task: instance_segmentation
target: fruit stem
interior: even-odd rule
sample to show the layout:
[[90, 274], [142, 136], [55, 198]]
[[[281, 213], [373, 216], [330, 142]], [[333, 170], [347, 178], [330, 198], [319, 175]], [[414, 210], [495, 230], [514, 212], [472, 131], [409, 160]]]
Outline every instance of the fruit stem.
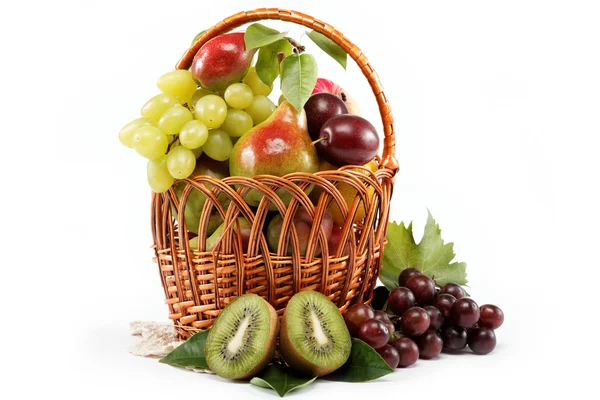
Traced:
[[313, 145], [315, 145], [315, 144], [324, 140], [326, 140], [329, 138], [326, 136], [324, 136], [312, 142]]
[[286, 40], [291, 44], [293, 48], [293, 52], [296, 54], [299, 54], [305, 51], [305, 46], [301, 45], [299, 42], [294, 39], [290, 37], [285, 37]]

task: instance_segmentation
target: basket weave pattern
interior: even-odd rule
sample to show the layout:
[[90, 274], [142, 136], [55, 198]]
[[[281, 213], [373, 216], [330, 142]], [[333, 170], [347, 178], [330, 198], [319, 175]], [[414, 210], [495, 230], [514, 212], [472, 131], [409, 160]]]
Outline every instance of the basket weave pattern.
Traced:
[[[236, 297], [245, 293], [255, 293], [269, 301], [281, 315], [291, 296], [302, 290], [316, 290], [326, 295], [343, 310], [356, 302], [369, 301], [379, 272], [394, 176], [398, 169], [396, 158], [392, 114], [377, 75], [362, 52], [351, 42], [331, 26], [302, 13], [274, 8], [241, 12], [223, 20], [207, 31], [188, 49], [176, 67], [180, 69], [188, 69], [197, 50], [210, 39], [249, 22], [265, 19], [277, 19], [297, 23], [323, 33], [343, 48], [357, 63], [371, 85], [379, 106], [384, 128], [383, 156], [377, 158], [378, 170], [374, 173], [362, 167], [349, 166], [333, 171], [323, 171], [315, 174], [295, 173], [280, 177], [265, 175], [250, 178], [234, 176], [221, 180], [208, 176], [199, 176], [183, 180], [186, 187], [178, 200], [173, 188], [162, 194], [153, 194], [151, 218], [155, 253], [169, 311], [178, 333], [185, 338], [200, 330], [210, 328], [222, 309]], [[192, 190], [200, 190], [206, 197], [198, 229], [199, 249], [191, 249], [189, 245], [190, 234], [185, 223], [184, 212], [186, 203]], [[345, 220], [341, 244], [335, 254], [330, 254], [325, 233], [321, 227], [321, 221], [330, 204], [337, 204]], [[300, 255], [298, 234], [292, 222], [299, 207], [303, 207], [314, 220], [305, 254]], [[277, 252], [270, 252], [266, 240], [267, 214], [272, 209], [283, 217], [282, 235]], [[206, 251], [205, 242], [210, 215], [217, 211], [224, 221], [225, 228], [213, 251]], [[237, 232], [238, 217], [243, 217], [252, 225], [247, 249], [243, 249], [242, 238]], [[347, 205], [338, 189], [339, 184], [349, 185], [357, 191], [354, 202]], [[258, 207], [250, 208], [243, 198], [251, 189], [263, 194]], [[305, 192], [312, 186], [321, 193], [314, 203]], [[281, 193], [289, 193], [292, 199], [287, 206], [281, 199]], [[364, 212], [364, 218], [355, 224], [355, 214]]]

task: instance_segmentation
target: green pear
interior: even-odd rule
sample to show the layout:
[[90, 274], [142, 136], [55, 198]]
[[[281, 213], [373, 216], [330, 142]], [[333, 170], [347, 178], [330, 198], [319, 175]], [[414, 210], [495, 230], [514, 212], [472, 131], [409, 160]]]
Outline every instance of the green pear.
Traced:
[[[186, 226], [189, 231], [197, 234], [203, 207], [206, 201], [206, 196], [199, 190], [192, 188], [187, 200], [184, 211]], [[205, 155], [201, 155], [197, 160], [195, 169], [191, 177], [203, 175], [211, 176], [221, 180], [229, 175], [228, 162], [221, 162], [213, 160]], [[223, 221], [217, 210], [213, 208], [213, 211], [209, 220], [208, 229], [208, 235], [212, 234], [214, 231]], [[185, 181], [175, 184], [174, 189], [178, 199], [180, 199], [186, 185]], [[221, 194], [218, 198], [223, 207], [226, 209], [229, 203], [229, 199], [225, 195]], [[174, 218], [177, 218], [177, 210], [173, 207]], [[212, 185], [205, 185], [210, 189]]]
[[[307, 131], [307, 123], [304, 111], [299, 112], [287, 101], [283, 101], [271, 115], [268, 119], [248, 131], [238, 140], [232, 150], [229, 162], [231, 176], [238, 176], [253, 177], [257, 175], [268, 175], [283, 176], [290, 173], [297, 172], [314, 173], [318, 171], [319, 162], [316, 150]], [[258, 192], [253, 190], [247, 194], [245, 201], [252, 206], [257, 206], [263, 196]], [[279, 194], [285, 204], [289, 203], [291, 195], [281, 190]]]
[[[240, 233], [242, 237], [242, 247], [244, 252], [248, 251], [247, 250], [250, 235], [251, 227], [250, 223], [243, 217], [239, 217], [237, 222], [239, 223]], [[206, 240], [206, 251], [212, 251], [221, 237], [226, 224], [222, 223], [218, 227]], [[189, 241], [190, 247], [195, 250], [198, 249], [198, 236]], [[238, 232], [237, 225], [233, 225], [234, 232]]]

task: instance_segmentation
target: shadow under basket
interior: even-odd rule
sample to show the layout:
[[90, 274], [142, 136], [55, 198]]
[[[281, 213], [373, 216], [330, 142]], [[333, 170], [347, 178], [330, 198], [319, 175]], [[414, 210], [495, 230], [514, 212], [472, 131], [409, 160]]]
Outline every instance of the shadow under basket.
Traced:
[[[185, 339], [197, 332], [211, 327], [223, 308], [239, 295], [253, 293], [261, 296], [271, 303], [281, 316], [292, 295], [303, 290], [315, 290], [324, 294], [343, 311], [352, 304], [370, 301], [380, 268], [394, 179], [398, 166], [396, 158], [392, 114], [377, 75], [364, 55], [356, 46], [330, 25], [298, 12], [273, 8], [239, 12], [208, 29], [186, 52], [175, 68], [188, 69], [199, 48], [210, 39], [247, 23], [263, 19], [285, 20], [306, 26], [325, 35], [343, 48], [358, 65], [371, 86], [376, 98], [383, 123], [384, 143], [382, 156], [376, 158], [378, 168], [375, 172], [360, 166], [347, 166], [336, 170], [314, 173], [294, 173], [281, 177], [266, 175], [250, 178], [234, 176], [220, 180], [210, 176], [198, 176], [176, 182], [177, 192], [172, 188], [163, 194], [153, 193], [151, 218], [155, 254], [171, 319], [179, 335]], [[337, 249], [329, 249], [327, 236], [321, 224], [327, 209], [337, 206], [343, 221], [340, 244]], [[313, 221], [305, 251], [301, 251], [299, 238], [293, 220], [300, 207], [305, 209]], [[276, 253], [268, 250], [266, 228], [273, 215], [282, 215], [282, 232]], [[205, 239], [215, 219], [224, 224], [223, 232], [211, 251], [206, 251]], [[192, 227], [186, 226], [185, 210], [187, 204], [198, 204], [198, 198], [203, 198], [198, 209], [199, 225]], [[245, 218], [250, 224], [249, 239], [244, 240], [240, 234], [239, 216]], [[250, 191], [259, 192], [261, 200], [255, 207], [250, 207], [244, 199]], [[340, 187], [347, 193], [356, 193], [353, 202], [347, 203], [340, 192]], [[198, 243], [193, 249], [189, 240], [196, 236], [197, 231]]]

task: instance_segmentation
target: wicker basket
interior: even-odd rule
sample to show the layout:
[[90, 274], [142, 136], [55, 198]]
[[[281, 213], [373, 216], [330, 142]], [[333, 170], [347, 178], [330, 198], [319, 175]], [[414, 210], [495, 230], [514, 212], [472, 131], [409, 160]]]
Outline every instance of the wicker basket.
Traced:
[[[207, 175], [185, 180], [186, 185], [179, 201], [173, 189], [165, 193], [153, 195], [151, 219], [155, 253], [171, 319], [181, 337], [186, 338], [198, 331], [211, 327], [221, 310], [237, 296], [246, 293], [256, 293], [270, 302], [281, 315], [289, 299], [301, 290], [316, 290], [328, 296], [342, 311], [354, 303], [370, 301], [379, 271], [388, 218], [394, 176], [398, 170], [395, 152], [393, 117], [377, 75], [365, 56], [357, 47], [332, 26], [302, 13], [274, 8], [263, 8], [236, 14], [223, 20], [204, 33], [184, 54], [175, 68], [188, 69], [199, 48], [210, 39], [249, 22], [267, 19], [290, 21], [310, 28], [327, 36], [340, 46], [355, 60], [371, 86], [376, 98], [383, 123], [385, 137], [382, 157], [377, 158], [379, 169], [374, 173], [365, 169], [362, 173], [345, 168], [313, 174], [295, 173], [280, 177], [265, 175], [252, 178], [234, 176], [219, 180]], [[205, 238], [210, 215], [216, 209], [226, 223], [222, 238], [212, 251], [206, 252], [204, 240], [199, 240], [198, 250], [189, 247], [190, 233], [185, 225], [184, 210], [189, 195], [194, 188], [207, 196], [198, 228], [198, 238]], [[346, 220], [337, 254], [330, 254], [325, 233], [320, 226], [324, 213], [332, 202], [336, 202]], [[281, 231], [287, 233], [276, 254], [269, 251], [265, 236], [265, 228], [270, 205], [274, 206], [284, 219]], [[304, 206], [314, 220], [306, 254], [301, 256], [298, 247], [298, 237], [292, 221], [299, 206]], [[242, 242], [235, 228], [238, 216], [244, 216], [252, 226], [247, 251], [242, 251]], [[350, 184], [358, 192], [354, 202], [348, 207], [337, 188], [338, 183]], [[250, 208], [242, 198], [251, 189], [258, 190], [264, 196], [257, 208]], [[310, 184], [320, 187], [322, 193], [315, 206], [304, 191]], [[287, 207], [275, 192], [282, 189], [292, 194], [292, 200]], [[354, 218], [359, 207], [364, 207], [365, 217], [355, 224]], [[226, 209], [216, 198], [224, 196], [231, 200]], [[286, 255], [288, 247], [293, 251], [291, 256]]]

